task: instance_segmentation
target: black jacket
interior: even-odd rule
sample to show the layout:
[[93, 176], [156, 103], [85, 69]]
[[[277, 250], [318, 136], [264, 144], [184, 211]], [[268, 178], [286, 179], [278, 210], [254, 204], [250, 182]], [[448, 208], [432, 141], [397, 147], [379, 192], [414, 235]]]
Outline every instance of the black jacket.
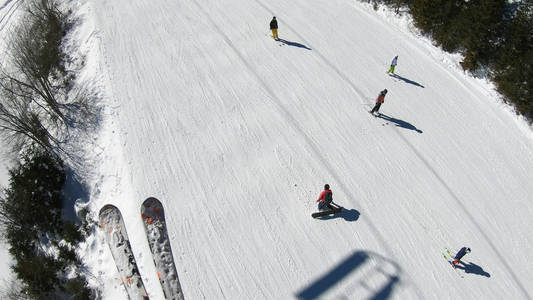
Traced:
[[272, 19], [272, 21], [270, 23], [270, 29], [278, 29], [277, 19], [276, 21], [276, 19]]

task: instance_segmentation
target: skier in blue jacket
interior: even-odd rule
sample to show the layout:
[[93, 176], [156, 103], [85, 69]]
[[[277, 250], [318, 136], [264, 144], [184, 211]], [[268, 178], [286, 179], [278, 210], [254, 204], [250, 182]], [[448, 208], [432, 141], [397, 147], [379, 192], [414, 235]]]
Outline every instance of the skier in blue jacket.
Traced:
[[471, 252], [471, 249], [467, 247], [462, 247], [455, 256], [454, 260], [452, 264], [452, 267], [455, 268], [456, 266], [460, 261], [466, 254]]

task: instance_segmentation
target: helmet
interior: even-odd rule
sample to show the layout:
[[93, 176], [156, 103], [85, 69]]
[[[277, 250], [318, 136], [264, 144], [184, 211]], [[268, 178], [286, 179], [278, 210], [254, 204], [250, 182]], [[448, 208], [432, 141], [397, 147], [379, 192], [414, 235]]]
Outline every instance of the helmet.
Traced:
[[384, 88], [383, 93], [387, 93], [388, 92], [386, 88], [385, 90]]
[[324, 188], [325, 190], [329, 190], [330, 188], [329, 184], [325, 184]]
[[470, 248], [466, 248], [466, 252], [469, 253], [471, 252], [471, 249]]

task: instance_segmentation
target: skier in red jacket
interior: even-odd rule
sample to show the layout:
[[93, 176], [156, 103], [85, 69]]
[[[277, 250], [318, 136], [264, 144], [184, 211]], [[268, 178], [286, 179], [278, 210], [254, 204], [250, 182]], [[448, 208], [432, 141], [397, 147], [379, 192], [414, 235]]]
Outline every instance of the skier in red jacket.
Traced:
[[376, 100], [376, 104], [372, 110], [369, 112], [372, 114], [374, 114], [374, 112], [378, 112], [379, 115], [379, 109], [381, 105], [384, 101], [385, 96], [387, 93], [387, 89], [383, 89], [385, 90], [381, 91]]
[[332, 192], [330, 189], [330, 188], [329, 184], [325, 184], [324, 189], [324, 190], [320, 195], [317, 201], [315, 202], [318, 202], [318, 210], [321, 211], [324, 209], [324, 206], [330, 209], [333, 209], [332, 205], [331, 207], [332, 199]]

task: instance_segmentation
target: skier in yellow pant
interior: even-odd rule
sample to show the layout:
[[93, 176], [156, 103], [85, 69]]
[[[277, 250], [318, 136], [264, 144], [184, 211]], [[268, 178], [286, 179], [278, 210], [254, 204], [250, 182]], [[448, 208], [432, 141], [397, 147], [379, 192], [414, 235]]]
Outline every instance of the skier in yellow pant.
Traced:
[[270, 23], [270, 28], [272, 31], [272, 36], [275, 40], [279, 40], [278, 35], [277, 29], [278, 31], [278, 26], [277, 21], [275, 16], [274, 16]]
[[394, 74], [394, 71], [397, 64], [398, 56], [395, 56], [392, 61], [391, 64], [390, 69], [385, 73], [390, 73]]

